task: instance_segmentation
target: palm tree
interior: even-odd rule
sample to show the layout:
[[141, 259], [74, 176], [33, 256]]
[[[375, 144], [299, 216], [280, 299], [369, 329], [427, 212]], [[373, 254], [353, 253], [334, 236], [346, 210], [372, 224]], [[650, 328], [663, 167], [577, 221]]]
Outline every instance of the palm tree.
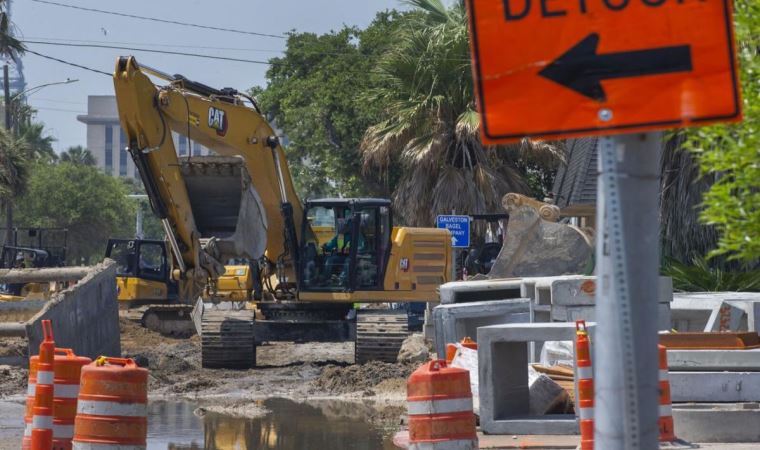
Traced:
[[70, 148], [61, 154], [59, 158], [60, 162], [65, 162], [77, 165], [92, 166], [96, 166], [96, 160], [92, 153], [87, 149], [86, 149], [81, 146], [75, 146]]
[[[5, 130], [0, 129], [0, 199], [6, 207], [6, 228], [9, 232], [13, 227], [13, 219], [12, 215], [14, 199], [23, 194], [26, 187], [28, 176], [28, 144], [22, 139], [15, 138], [12, 134]], [[11, 233], [6, 232], [6, 242], [10, 239]]]
[[[9, 231], [13, 226], [13, 197], [16, 193], [21, 191], [23, 186], [26, 182], [26, 176], [18, 176], [25, 172], [21, 168], [24, 164], [16, 165], [10, 158], [23, 158], [24, 154], [19, 154], [11, 149], [17, 142], [11, 135], [6, 135], [5, 139], [8, 146], [5, 151], [4, 162], [0, 163], [5, 167], [6, 172], [4, 176], [7, 177], [4, 182], [9, 184], [5, 186], [6, 192], [3, 196], [5, 204], [6, 223], [6, 227]], [[6, 0], [0, 0], [0, 56], [15, 60], [24, 53], [25, 49], [23, 43], [14, 37], [12, 31], [12, 26], [7, 11]], [[11, 233], [7, 233], [5, 243], [10, 242], [11, 237]], [[9, 103], [9, 99], [5, 98], [6, 109], [10, 110]], [[7, 87], [8, 80], [6, 76], [4, 81]], [[23, 183], [17, 186], [16, 183]], [[8, 110], [5, 114], [9, 114]]]
[[34, 160], [48, 162], [55, 161], [57, 157], [52, 145], [55, 140], [52, 136], [46, 134], [44, 124], [36, 122], [32, 123], [28, 121], [22, 121], [19, 125], [18, 132], [20, 137], [28, 143], [30, 152], [29, 157]]
[[561, 154], [556, 145], [526, 140], [511, 146], [488, 147], [481, 142], [479, 132], [480, 117], [475, 108], [466, 15], [461, 1], [447, 9], [440, 0], [408, 0], [417, 10], [407, 18], [398, 45], [385, 56], [377, 69], [379, 86], [370, 92], [368, 100], [379, 103], [384, 111], [383, 120], [368, 129], [361, 145], [365, 171], [379, 169], [386, 174], [392, 166], [400, 164], [402, 172], [393, 196], [395, 208], [402, 221], [409, 226], [431, 226], [437, 214], [447, 214], [453, 211], [468, 214], [501, 211], [501, 199], [506, 193], [513, 192], [531, 195], [543, 195], [541, 186], [530, 182], [555, 169]]

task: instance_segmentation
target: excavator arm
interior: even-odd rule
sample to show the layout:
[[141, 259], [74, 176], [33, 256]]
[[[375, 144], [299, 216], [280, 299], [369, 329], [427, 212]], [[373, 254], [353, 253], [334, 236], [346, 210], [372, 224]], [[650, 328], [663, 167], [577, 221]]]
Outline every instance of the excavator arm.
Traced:
[[[253, 100], [230, 89], [218, 90], [176, 75], [172, 76], [151, 68], [138, 65], [134, 57], [120, 57], [116, 64], [114, 83], [121, 126], [126, 134], [129, 151], [136, 164], [154, 212], [162, 221], [174, 259], [174, 278], [179, 281], [181, 300], [192, 303], [205, 287], [224, 273], [224, 264], [230, 259], [261, 260], [272, 268], [283, 285], [295, 280], [300, 230], [295, 224], [303, 220], [303, 208], [296, 194], [283, 151], [273, 130], [261, 114]], [[181, 135], [212, 150], [213, 156], [178, 158], [172, 133]], [[155, 85], [149, 75], [168, 81], [163, 87]]]

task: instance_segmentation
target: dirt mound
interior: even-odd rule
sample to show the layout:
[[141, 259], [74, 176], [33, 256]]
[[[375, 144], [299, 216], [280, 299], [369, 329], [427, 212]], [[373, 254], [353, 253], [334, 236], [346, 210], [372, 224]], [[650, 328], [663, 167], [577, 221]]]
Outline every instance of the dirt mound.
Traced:
[[28, 370], [16, 367], [6, 366], [0, 366], [0, 398], [11, 395], [15, 395], [26, 390], [28, 378]]
[[0, 357], [15, 357], [28, 358], [28, 349], [27, 340], [24, 338], [16, 338], [10, 337], [0, 339]]
[[314, 381], [314, 389], [336, 395], [358, 392], [363, 392], [370, 396], [378, 394], [377, 390], [383, 390], [392, 386], [395, 389], [405, 384], [407, 378], [417, 368], [419, 364], [372, 362], [360, 365], [340, 366], [326, 366], [319, 377]]

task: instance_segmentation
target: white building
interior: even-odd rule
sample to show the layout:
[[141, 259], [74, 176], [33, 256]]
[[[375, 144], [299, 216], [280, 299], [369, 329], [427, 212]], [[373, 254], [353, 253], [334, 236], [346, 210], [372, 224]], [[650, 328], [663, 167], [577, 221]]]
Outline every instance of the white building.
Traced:
[[[126, 150], [127, 146], [126, 137], [120, 128], [115, 96], [105, 95], [93, 95], [88, 97], [88, 114], [76, 116], [79, 121], [87, 125], [87, 148], [93, 155], [97, 162], [97, 166], [110, 175], [134, 178], [140, 178], [130, 155]], [[187, 156], [191, 146], [193, 156], [210, 154], [208, 149], [194, 142], [190, 141], [184, 136], [172, 133], [174, 144], [179, 156]]]

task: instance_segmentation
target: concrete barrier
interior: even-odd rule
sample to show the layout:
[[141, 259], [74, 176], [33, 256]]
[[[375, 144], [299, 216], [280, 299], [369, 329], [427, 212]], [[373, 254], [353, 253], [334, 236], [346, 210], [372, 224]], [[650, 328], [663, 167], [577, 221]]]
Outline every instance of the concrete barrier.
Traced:
[[437, 354], [441, 357], [446, 354], [445, 349], [446, 344], [458, 342], [467, 336], [477, 340], [477, 328], [484, 326], [511, 323], [530, 323], [530, 299], [511, 299], [504, 300], [441, 305], [434, 308], [433, 313], [435, 328], [435, 346]]
[[116, 262], [106, 259], [103, 263], [90, 267], [85, 276], [72, 286], [54, 295], [35, 316], [25, 323], [30, 355], [36, 355], [42, 338], [41, 320], [48, 319], [52, 322], [57, 347], [72, 348], [77, 355], [95, 358], [101, 355], [121, 356], [119, 319], [115, 277], [116, 273]]
[[680, 405], [673, 406], [674, 427], [678, 437], [692, 442], [709, 443], [741, 443], [760, 442], [760, 405], [755, 403], [719, 404], [713, 403], [702, 404]]
[[[528, 368], [530, 350], [529, 343], [534, 342], [559, 341], [574, 341], [576, 329], [575, 324], [563, 323], [535, 323], [531, 324], [511, 324], [482, 327], [478, 329], [478, 343], [480, 422], [482, 431], [487, 434], [529, 434], [542, 435], [577, 434], [579, 430], [576, 416], [572, 414], [556, 414], [540, 416], [530, 416]], [[594, 343], [595, 324], [588, 323], [587, 327]]]

